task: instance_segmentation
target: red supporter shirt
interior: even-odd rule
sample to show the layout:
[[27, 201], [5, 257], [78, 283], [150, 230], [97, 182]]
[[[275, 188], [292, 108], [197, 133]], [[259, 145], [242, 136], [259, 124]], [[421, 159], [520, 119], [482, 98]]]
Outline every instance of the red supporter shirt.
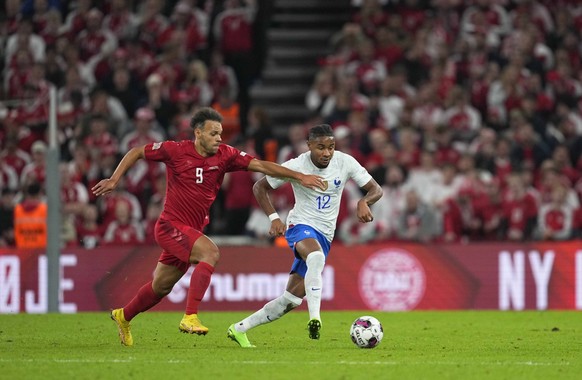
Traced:
[[166, 163], [167, 187], [164, 208], [159, 218], [171, 221], [178, 221], [201, 231], [209, 222], [209, 210], [216, 197], [226, 172], [246, 170], [253, 157], [237, 149], [225, 144], [220, 145], [216, 154], [208, 157], [201, 156], [196, 150], [193, 141], [186, 140], [178, 142], [170, 141], [148, 144], [145, 148], [145, 156], [147, 160], [160, 161]]
[[252, 31], [252, 22], [249, 22], [245, 13], [233, 11], [226, 14], [220, 21], [220, 28], [222, 32], [221, 45], [222, 51], [227, 54], [233, 53], [250, 52], [253, 46]]
[[527, 220], [536, 216], [538, 211], [537, 208], [537, 204], [535, 198], [530, 194], [526, 194], [520, 199], [505, 199], [502, 204], [504, 214], [508, 221], [510, 230], [512, 229], [525, 230]]

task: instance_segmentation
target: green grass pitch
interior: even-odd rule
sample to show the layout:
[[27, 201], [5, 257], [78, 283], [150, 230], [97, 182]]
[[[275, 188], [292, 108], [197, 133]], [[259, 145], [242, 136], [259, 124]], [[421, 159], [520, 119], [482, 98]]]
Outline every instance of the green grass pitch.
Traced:
[[[107, 313], [82, 313], [71, 315], [48, 314], [42, 315], [0, 315], [0, 379], [214, 379], [530, 379], [582, 379], [582, 314], [578, 312], [490, 312], [482, 311], [381, 313], [369, 311], [323, 312], [322, 336], [319, 341], [310, 340], [306, 330], [307, 312], [296, 310], [276, 322], [252, 330], [247, 336], [257, 347], [253, 349], [242, 349], [226, 337], [226, 327], [248, 314], [237, 312], [202, 312], [201, 319], [211, 329], [207, 336], [180, 334], [177, 328], [182, 315], [178, 313], [148, 312], [133, 319], [132, 328], [135, 343], [132, 348], [119, 345], [116, 328]], [[360, 315], [373, 315], [382, 322], [385, 336], [380, 345], [373, 349], [359, 349], [350, 341], [349, 330], [351, 322]]]

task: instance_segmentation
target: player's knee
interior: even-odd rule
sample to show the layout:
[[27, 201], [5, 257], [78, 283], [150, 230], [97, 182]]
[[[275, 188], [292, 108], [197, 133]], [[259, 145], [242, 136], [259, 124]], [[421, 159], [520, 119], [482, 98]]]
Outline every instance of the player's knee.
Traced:
[[202, 258], [200, 261], [203, 261], [215, 267], [218, 262], [220, 257], [220, 253], [218, 247], [214, 247], [210, 249], [203, 253]]
[[200, 262], [204, 262], [209, 264], [214, 267], [216, 266], [219, 260], [220, 256], [218, 249], [212, 249], [203, 252], [195, 256], [191, 256], [190, 258], [190, 262], [194, 264], [198, 264]]
[[201, 262], [205, 262], [215, 267], [219, 260], [220, 256], [219, 250], [217, 246], [208, 238], [205, 237], [198, 240], [192, 249], [190, 257], [190, 262], [194, 264]]
[[314, 251], [316, 252], [312, 252], [307, 256], [306, 263], [308, 268], [311, 268], [322, 271], [325, 264], [325, 255], [320, 251]]
[[303, 300], [302, 298], [298, 297], [287, 291], [285, 291], [283, 295], [282, 299], [286, 306], [285, 309], [284, 313], [286, 313], [300, 306]]
[[159, 279], [154, 279], [152, 283], [152, 288], [155, 294], [160, 297], [164, 297], [168, 295], [172, 290], [175, 283], [173, 283]]

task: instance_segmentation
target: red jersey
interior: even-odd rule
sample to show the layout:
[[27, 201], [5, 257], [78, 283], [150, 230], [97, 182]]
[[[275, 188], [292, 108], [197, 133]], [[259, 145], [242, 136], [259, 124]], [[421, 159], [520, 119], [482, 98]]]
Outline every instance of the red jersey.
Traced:
[[528, 219], [536, 217], [538, 210], [536, 199], [529, 193], [518, 199], [512, 199], [508, 197], [503, 200], [502, 207], [505, 218], [508, 220], [508, 224], [509, 230], [513, 229], [524, 230]]
[[227, 10], [218, 15], [216, 23], [221, 32], [221, 37], [220, 44], [222, 51], [226, 54], [246, 52], [251, 52], [253, 45], [252, 29], [253, 21], [246, 9], [234, 9], [232, 10]]
[[165, 202], [160, 218], [172, 221], [178, 221], [201, 231], [209, 222], [209, 210], [214, 201], [222, 183], [225, 173], [236, 171], [246, 170], [253, 157], [237, 149], [225, 144], [220, 145], [216, 154], [208, 157], [203, 157], [197, 152], [193, 141], [184, 140], [179, 142], [169, 141], [148, 144], [145, 148], [145, 156], [147, 160], [160, 161], [166, 163], [166, 172], [167, 184]]
[[113, 220], [107, 227], [103, 236], [103, 242], [110, 244], [115, 244], [119, 245], [126, 244], [139, 244], [143, 242], [145, 238], [142, 225], [135, 221], [121, 224], [118, 220]]

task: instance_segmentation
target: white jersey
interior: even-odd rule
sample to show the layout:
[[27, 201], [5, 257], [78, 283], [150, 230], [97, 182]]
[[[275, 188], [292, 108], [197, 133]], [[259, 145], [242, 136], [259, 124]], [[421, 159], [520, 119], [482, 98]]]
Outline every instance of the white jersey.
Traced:
[[[312, 174], [321, 176], [327, 184], [327, 188], [324, 192], [320, 189], [313, 190], [303, 186], [299, 183], [294, 181], [291, 182], [295, 198], [295, 203], [293, 208], [289, 213], [286, 221], [287, 225], [306, 224], [321, 232], [331, 242], [334, 235], [343, 190], [348, 180], [353, 179], [359, 187], [365, 186], [373, 177], [352, 156], [336, 150], [327, 168], [317, 168], [310, 159], [311, 152], [303, 153], [296, 158], [286, 161], [281, 165], [291, 169], [306, 174]], [[268, 183], [275, 189], [289, 180], [267, 176]]]

